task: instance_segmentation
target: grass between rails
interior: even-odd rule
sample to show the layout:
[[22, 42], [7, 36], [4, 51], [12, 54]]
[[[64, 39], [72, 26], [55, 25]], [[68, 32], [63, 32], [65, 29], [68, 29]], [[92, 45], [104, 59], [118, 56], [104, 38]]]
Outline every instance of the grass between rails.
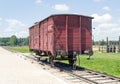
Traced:
[[[88, 56], [86, 55], [79, 55], [80, 57], [80, 66], [83, 67], [93, 70], [98, 71], [104, 73], [105, 73], [116, 76], [120, 77], [120, 53], [104, 53], [94, 52], [94, 55], [93, 55], [91, 60], [87, 60]], [[21, 52], [28, 53], [29, 52], [29, 48], [27, 46], [17, 47], [19, 46], [15, 47], [6, 47], [6, 48], [19, 51]], [[79, 64], [78, 60], [79, 62], [78, 58], [76, 62], [77, 64], [78, 66]], [[68, 63], [68, 61], [64, 61], [62, 62]]]

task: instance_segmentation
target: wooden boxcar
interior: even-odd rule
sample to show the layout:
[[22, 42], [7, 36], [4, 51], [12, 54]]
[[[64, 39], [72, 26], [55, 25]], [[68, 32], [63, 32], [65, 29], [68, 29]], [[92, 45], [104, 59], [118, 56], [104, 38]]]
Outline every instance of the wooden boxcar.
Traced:
[[56, 59], [58, 58], [55, 56], [60, 55], [62, 60], [65, 56], [67, 56], [66, 60], [67, 59], [69, 60], [70, 64], [73, 64], [74, 58], [74, 54], [76, 57], [76, 54], [80, 54], [84, 53], [85, 50], [92, 50], [92, 21], [93, 17], [86, 16], [73, 14], [55, 14], [57, 15], [52, 15], [39, 22], [38, 22], [31, 27], [29, 29], [30, 38], [29, 41], [29, 46], [30, 50], [35, 52], [38, 55], [47, 55], [51, 57], [49, 58]]

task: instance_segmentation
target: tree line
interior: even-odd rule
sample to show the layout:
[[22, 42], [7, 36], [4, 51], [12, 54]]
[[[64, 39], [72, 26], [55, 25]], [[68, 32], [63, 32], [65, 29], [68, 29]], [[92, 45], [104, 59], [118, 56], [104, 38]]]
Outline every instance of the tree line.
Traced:
[[6, 37], [0, 38], [0, 46], [25, 46], [29, 45], [29, 37], [23, 38], [18, 38], [14, 35], [10, 36], [12, 37]]
[[[101, 41], [92, 41], [93, 43], [93, 45], [103, 45], [101, 46], [107, 45], [107, 41], [103, 40], [99, 40]], [[109, 40], [108, 43], [110, 45], [118, 45], [119, 43], [119, 41], [111, 40]]]

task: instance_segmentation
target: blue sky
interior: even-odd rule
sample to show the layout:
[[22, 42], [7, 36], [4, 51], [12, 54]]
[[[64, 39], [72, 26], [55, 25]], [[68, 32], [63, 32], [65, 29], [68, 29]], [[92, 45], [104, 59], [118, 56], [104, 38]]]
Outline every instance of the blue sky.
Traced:
[[29, 35], [28, 30], [28, 28], [34, 24], [34, 23], [43, 19], [53, 14], [65, 13], [69, 13], [76, 14], [85, 15], [94, 17], [93, 22], [93, 28], [96, 28], [94, 29], [93, 30], [93, 36], [95, 40], [100, 40], [105, 39], [105, 41], [107, 36], [108, 36], [110, 40], [117, 40], [120, 35], [120, 4], [119, 6], [120, 0], [0, 0], [0, 37], [7, 37], [12, 35], [16, 35], [18, 37], [26, 37]]

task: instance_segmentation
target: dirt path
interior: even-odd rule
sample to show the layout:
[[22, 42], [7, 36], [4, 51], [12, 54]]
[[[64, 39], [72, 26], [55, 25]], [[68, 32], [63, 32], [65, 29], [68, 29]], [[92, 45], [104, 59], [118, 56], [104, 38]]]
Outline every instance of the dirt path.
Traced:
[[27, 61], [22, 58], [21, 58], [19, 53], [13, 53], [6, 50], [1, 47], [0, 48], [0, 84], [67, 84], [62, 80], [60, 79], [48, 72], [43, 70], [42, 68], [37, 68], [37, 66], [36, 66], [30, 62]]

